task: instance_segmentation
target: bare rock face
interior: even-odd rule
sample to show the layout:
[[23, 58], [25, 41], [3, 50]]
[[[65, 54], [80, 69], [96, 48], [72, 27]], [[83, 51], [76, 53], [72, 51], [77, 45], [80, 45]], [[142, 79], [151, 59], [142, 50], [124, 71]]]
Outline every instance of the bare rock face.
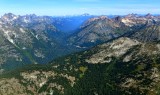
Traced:
[[159, 41], [160, 39], [160, 25], [158, 24], [153, 25], [149, 25], [147, 24], [146, 26], [139, 30], [135, 32], [131, 35], [129, 37], [133, 39], [136, 39], [141, 42], [152, 42]]
[[146, 24], [146, 23], [149, 19], [146, 18], [142, 16], [143, 17], [138, 16], [135, 14], [130, 14], [126, 16], [121, 19], [122, 22], [127, 26], [131, 27], [137, 25], [139, 25]]
[[[106, 63], [106, 62], [108, 63], [112, 61], [112, 57], [120, 57], [126, 53], [129, 49], [135, 46], [140, 44], [138, 41], [129, 39], [130, 38], [121, 38], [119, 39], [114, 41], [110, 43], [104, 44], [98, 47], [101, 48], [98, 50], [100, 51], [90, 57], [90, 59], [87, 59], [86, 62], [91, 63], [97, 64], [98, 63]], [[106, 60], [107, 59], [109, 60]]]
[[[112, 42], [97, 46], [98, 49], [99, 47], [98, 51], [87, 59], [86, 60], [87, 63], [91, 63], [95, 64], [102, 63], [110, 63], [112, 60], [112, 58], [119, 58], [123, 56], [124, 57], [123, 60], [124, 62], [128, 62], [134, 59], [139, 56], [145, 55], [149, 56], [156, 55], [160, 54], [159, 45], [160, 44], [154, 45], [156, 44], [148, 44], [139, 42], [136, 40], [128, 38], [120, 38], [116, 40], [115, 40]], [[132, 47], [134, 49], [135, 47], [139, 47], [139, 49], [134, 51], [134, 50], [131, 51]], [[130, 53], [128, 54], [126, 53], [130, 51], [134, 53]], [[137, 53], [135, 55], [135, 52], [139, 52]]]

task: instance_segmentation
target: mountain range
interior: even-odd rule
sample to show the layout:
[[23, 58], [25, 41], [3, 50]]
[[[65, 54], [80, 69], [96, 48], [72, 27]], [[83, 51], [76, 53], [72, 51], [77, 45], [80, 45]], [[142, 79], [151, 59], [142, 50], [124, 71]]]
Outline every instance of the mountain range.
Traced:
[[0, 94], [13, 95], [159, 95], [160, 93], [159, 85], [160, 79], [160, 38], [160, 15], [154, 16], [150, 14], [143, 16], [135, 14], [131, 14], [123, 16], [113, 16], [115, 17], [85, 15], [64, 17], [37, 16], [33, 14], [34, 15], [17, 16], [9, 12], [0, 18], [0, 62], [1, 66], [0, 85]]
[[[82, 17], [79, 22], [80, 23], [81, 23], [86, 20], [85, 19], [91, 17], [89, 16], [85, 15], [73, 17], [68, 17], [64, 18], [60, 17], [58, 18], [46, 16], [36, 16], [35, 14], [22, 16], [18, 16], [11, 13], [10, 13], [3, 15], [0, 19], [0, 30], [1, 38], [0, 36], [1, 42], [0, 40], [1, 48], [1, 53], [0, 62], [2, 70], [4, 68], [9, 70], [15, 67], [21, 67], [26, 64], [38, 64], [36, 63], [42, 64], [47, 63], [57, 57], [60, 56], [70, 53], [73, 51], [78, 51], [82, 49], [77, 48], [74, 46], [67, 46], [65, 39], [69, 33], [65, 32], [71, 30], [71, 28], [68, 28], [67, 24], [64, 23], [68, 23], [68, 24], [73, 23], [74, 25], [74, 20], [79, 18]], [[63, 31], [60, 27], [64, 24], [65, 24], [62, 28], [67, 30]], [[77, 25], [72, 27], [73, 30], [77, 28]]]

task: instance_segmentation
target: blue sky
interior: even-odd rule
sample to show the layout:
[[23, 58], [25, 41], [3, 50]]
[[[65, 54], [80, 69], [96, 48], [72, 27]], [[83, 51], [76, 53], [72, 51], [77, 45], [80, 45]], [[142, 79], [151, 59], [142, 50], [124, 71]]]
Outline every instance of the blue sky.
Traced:
[[52, 16], [63, 15], [75, 15], [80, 14], [87, 13], [95, 15], [109, 15], [113, 14], [122, 15], [132, 13], [145, 14], [149, 13], [156, 14], [160, 14], [160, 1], [158, 0], [0, 0], [0, 15], [3, 15], [4, 13], [8, 13], [10, 12], [19, 15], [32, 14], [34, 13], [38, 15], [48, 15]]

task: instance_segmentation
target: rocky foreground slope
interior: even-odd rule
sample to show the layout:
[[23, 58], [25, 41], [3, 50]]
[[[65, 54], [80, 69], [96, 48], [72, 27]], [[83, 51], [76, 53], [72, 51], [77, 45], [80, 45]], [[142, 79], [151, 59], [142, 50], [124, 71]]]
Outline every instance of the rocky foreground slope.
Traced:
[[0, 94], [5, 95], [36, 95], [159, 95], [160, 93], [159, 87], [160, 77], [160, 64], [159, 66], [160, 58], [160, 42], [141, 42], [137, 40], [124, 37], [120, 38], [97, 46], [87, 51], [82, 52], [73, 54], [54, 60], [51, 64], [45, 65], [33, 65], [22, 69], [9, 72], [0, 76]]

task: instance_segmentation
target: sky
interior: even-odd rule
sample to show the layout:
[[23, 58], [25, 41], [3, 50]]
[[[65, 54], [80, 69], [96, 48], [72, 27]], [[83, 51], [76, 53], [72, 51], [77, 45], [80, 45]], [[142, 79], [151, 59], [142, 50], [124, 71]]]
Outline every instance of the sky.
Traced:
[[0, 0], [0, 15], [2, 15], [6, 13], [13, 13], [19, 15], [32, 14], [41, 15], [56, 16], [73, 15], [77, 15], [87, 13], [94, 15], [123, 15], [131, 13], [144, 14], [150, 13], [153, 14], [160, 14], [160, 0]]

